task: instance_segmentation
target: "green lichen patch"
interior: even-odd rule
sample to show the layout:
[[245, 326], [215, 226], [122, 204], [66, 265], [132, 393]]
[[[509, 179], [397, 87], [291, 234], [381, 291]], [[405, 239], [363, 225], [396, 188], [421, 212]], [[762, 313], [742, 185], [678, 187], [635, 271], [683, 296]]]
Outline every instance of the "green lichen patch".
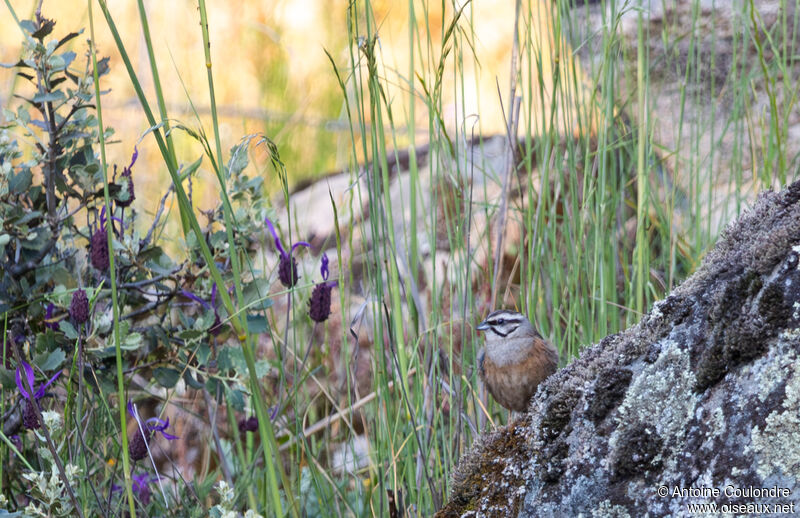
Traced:
[[536, 464], [537, 473], [545, 482], [554, 483], [559, 479], [564, 471], [564, 459], [568, 456], [569, 446], [566, 439], [569, 434], [571, 415], [581, 397], [581, 393], [573, 389], [567, 389], [557, 393], [550, 401], [538, 424], [534, 429], [534, 442], [541, 445]]
[[625, 507], [618, 505], [613, 505], [609, 500], [605, 500], [598, 505], [595, 509], [592, 509], [591, 514], [592, 518], [632, 518]]
[[765, 418], [765, 426], [754, 426], [751, 433], [751, 443], [746, 452], [752, 451], [756, 456], [758, 474], [763, 480], [776, 473], [796, 477], [800, 470], [800, 366], [796, 362], [792, 368], [792, 372], [785, 388], [785, 397], [781, 409], [775, 411]]
[[758, 373], [757, 385], [759, 389], [757, 399], [752, 403], [763, 406], [770, 397], [780, 388], [785, 398], [785, 388], [787, 384], [786, 373], [790, 372], [791, 366], [799, 360], [800, 350], [791, 346], [800, 342], [800, 332], [795, 336], [784, 333], [773, 351], [762, 360], [753, 363], [751, 368]]
[[689, 355], [676, 343], [666, 339], [662, 343], [662, 353], [654, 364], [646, 366], [632, 382], [618, 411], [617, 419], [623, 427], [627, 423], [649, 423], [656, 427], [659, 434], [665, 437], [678, 437], [684, 433], [684, 426], [693, 414], [698, 398], [691, 390], [695, 378], [689, 367]]

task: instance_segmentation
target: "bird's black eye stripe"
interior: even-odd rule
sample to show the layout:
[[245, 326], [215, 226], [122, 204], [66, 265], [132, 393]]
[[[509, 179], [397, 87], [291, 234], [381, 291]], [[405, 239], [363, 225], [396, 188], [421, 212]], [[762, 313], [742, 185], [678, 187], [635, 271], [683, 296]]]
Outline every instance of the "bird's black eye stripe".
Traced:
[[491, 332], [492, 332], [502, 337], [507, 337], [510, 332], [509, 330], [509, 333], [505, 333], [494, 327], [490, 327]]
[[499, 330], [503, 327], [496, 327], [497, 322], [490, 322], [490, 330], [499, 336], [503, 337], [507, 337], [511, 333], [515, 331], [519, 326], [520, 322], [516, 321], [501, 321], [502, 323], [507, 324], [517, 324], [510, 327], [505, 328], [505, 331]]
[[499, 319], [494, 319], [487, 322], [490, 326], [501, 326], [509, 324], [513, 324], [520, 325], [522, 322], [522, 320], [516, 319], [511, 319], [497, 318]]

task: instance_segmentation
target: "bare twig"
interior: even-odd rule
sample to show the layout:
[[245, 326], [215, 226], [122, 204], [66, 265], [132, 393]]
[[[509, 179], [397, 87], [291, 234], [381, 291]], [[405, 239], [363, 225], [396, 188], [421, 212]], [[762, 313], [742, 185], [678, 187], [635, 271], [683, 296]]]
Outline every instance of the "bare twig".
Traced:
[[12, 276], [17, 277], [37, 268], [40, 266], [40, 261], [53, 250], [57, 241], [56, 237], [52, 237], [43, 248], [38, 251], [35, 255], [25, 262], [16, 264], [12, 266], [8, 269]]
[[82, 204], [78, 204], [73, 210], [69, 212], [57, 221], [58, 226], [59, 225], [63, 224], [66, 220], [73, 216], [85, 208], [86, 207]]
[[82, 109], [95, 108], [95, 104], [76, 104], [71, 107], [70, 111], [64, 118], [56, 127], [56, 132], [61, 132], [61, 131], [75, 113]]
[[162, 280], [170, 278], [173, 275], [181, 271], [185, 265], [185, 263], [183, 263], [167, 273], [162, 274], [152, 278], [139, 281], [121, 284], [119, 288], [128, 289], [132, 289], [144, 287], [161, 281]]
[[22, 412], [17, 402], [14, 402], [8, 410], [2, 415], [3, 425], [2, 430], [4, 435], [9, 436], [16, 434], [19, 429], [22, 425]]
[[[40, 111], [47, 129], [49, 140], [48, 147], [46, 151], [47, 159], [47, 165], [44, 169], [45, 186], [48, 217], [51, 225], [55, 225], [56, 219], [56, 202], [55, 183], [58, 141], [58, 130], [56, 126], [55, 115], [52, 103], [48, 101], [42, 104]], [[49, 86], [40, 66], [36, 66], [37, 88], [39, 94], [45, 94]], [[37, 29], [41, 29], [44, 23], [44, 19], [41, 14], [41, 1], [36, 12]]]
[[120, 317], [120, 321], [130, 319], [153, 310], [159, 306], [167, 302], [176, 295], [176, 291], [155, 295], [159, 298], [135, 310]]

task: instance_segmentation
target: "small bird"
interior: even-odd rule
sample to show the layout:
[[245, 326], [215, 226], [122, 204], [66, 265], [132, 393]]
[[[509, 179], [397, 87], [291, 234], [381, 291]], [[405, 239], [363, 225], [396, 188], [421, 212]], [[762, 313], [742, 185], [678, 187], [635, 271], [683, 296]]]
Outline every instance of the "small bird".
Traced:
[[477, 326], [477, 330], [486, 331], [486, 344], [478, 354], [478, 368], [480, 377], [496, 401], [504, 407], [520, 413], [525, 412], [539, 384], [556, 370], [559, 358], [557, 350], [537, 332], [525, 316], [515, 311], [507, 310], [499, 310], [493, 312]]

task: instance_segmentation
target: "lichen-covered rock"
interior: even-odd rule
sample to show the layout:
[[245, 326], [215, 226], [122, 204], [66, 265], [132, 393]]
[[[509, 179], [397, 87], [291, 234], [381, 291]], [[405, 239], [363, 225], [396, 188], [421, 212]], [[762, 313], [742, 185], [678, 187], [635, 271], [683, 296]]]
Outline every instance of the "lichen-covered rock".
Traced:
[[[754, 207], [729, 227], [696, 273], [651, 310], [640, 323], [585, 350], [577, 360], [545, 381], [532, 402], [524, 440], [510, 440], [509, 434], [519, 435], [519, 426], [503, 429], [477, 445], [458, 468], [447, 516], [681, 516], [690, 514], [688, 504], [745, 505], [782, 506], [784, 511], [800, 512], [800, 245], [800, 181], [783, 191], [761, 194]], [[504, 450], [502, 458], [520, 460], [514, 471], [527, 477], [523, 493], [516, 482], [501, 486], [486, 461], [496, 444], [514, 445], [516, 452]], [[507, 501], [504, 511], [483, 505], [488, 494], [493, 502]], [[746, 514], [776, 508], [739, 507]], [[767, 488], [765, 496], [753, 496], [753, 488]]]
[[526, 489], [526, 482], [530, 476], [530, 466], [528, 460], [531, 454], [526, 437], [529, 418], [523, 418], [495, 432], [486, 434], [480, 438], [477, 446], [462, 459], [461, 464], [462, 469], [455, 474], [453, 482], [454, 489], [451, 501], [436, 514], [436, 518], [451, 518], [494, 515], [505, 516], [516, 513], [520, 509]]

